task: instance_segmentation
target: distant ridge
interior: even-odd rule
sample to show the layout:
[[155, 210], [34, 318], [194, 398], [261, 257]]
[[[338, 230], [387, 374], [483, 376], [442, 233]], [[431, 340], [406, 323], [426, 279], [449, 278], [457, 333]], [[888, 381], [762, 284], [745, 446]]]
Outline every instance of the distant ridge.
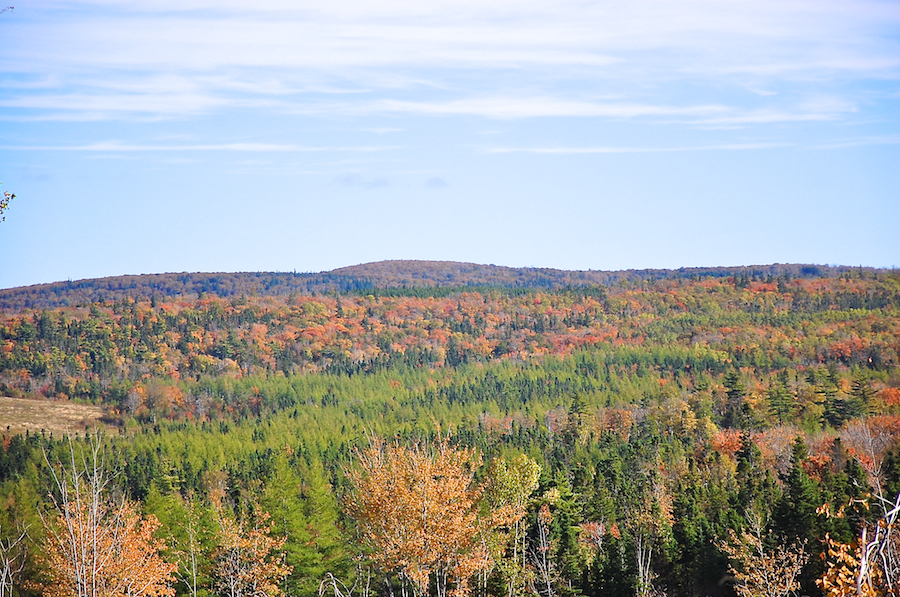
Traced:
[[256, 295], [273, 296], [335, 292], [362, 292], [390, 288], [450, 288], [461, 287], [540, 288], [553, 289], [613, 284], [624, 281], [741, 276], [762, 279], [781, 276], [810, 278], [838, 276], [850, 272], [880, 273], [890, 271], [872, 268], [802, 264], [781, 264], [727, 267], [706, 267], [609, 271], [574, 271], [545, 268], [522, 268], [444, 261], [394, 260], [361, 264], [318, 273], [262, 272], [234, 273], [176, 273], [132, 275], [52, 283], [0, 290], [0, 310], [86, 305], [126, 299], [143, 300], [184, 297], [195, 298], [200, 295], [227, 297]]

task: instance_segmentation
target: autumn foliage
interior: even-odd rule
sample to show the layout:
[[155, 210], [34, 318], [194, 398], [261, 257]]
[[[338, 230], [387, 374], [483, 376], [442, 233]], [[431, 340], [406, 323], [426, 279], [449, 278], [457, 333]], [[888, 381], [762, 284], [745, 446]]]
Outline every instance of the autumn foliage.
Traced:
[[739, 534], [729, 529], [729, 538], [720, 544], [721, 549], [727, 554], [732, 563], [731, 570], [735, 580], [735, 589], [740, 597], [789, 597], [800, 587], [797, 578], [808, 557], [803, 543], [785, 544], [774, 544], [779, 542], [763, 531], [763, 522], [759, 516], [751, 513], [747, 518], [747, 527]]
[[[7, 549], [22, 572], [0, 587], [39, 589], [52, 597], [124, 596], [257, 597], [314, 597], [319, 583], [347, 597], [572, 597], [576, 595], [709, 596], [796, 594], [848, 597], [859, 591], [860, 577], [895, 587], [900, 573], [894, 505], [900, 488], [900, 279], [895, 272], [854, 271], [828, 277], [809, 275], [626, 277], [602, 286], [425, 289], [414, 287], [321, 294], [241, 291], [131, 293], [126, 286], [92, 302], [17, 303], [21, 308], [0, 310], [0, 395], [17, 402], [76, 400], [102, 406], [115, 432], [103, 439], [110, 484], [82, 466], [66, 477], [47, 461], [67, 446], [55, 433], [0, 433], [0, 552], [29, 528], [24, 552]], [[844, 518], [815, 514], [823, 504], [834, 510], [854, 503]], [[452, 439], [434, 433], [430, 421], [456, 431]], [[744, 523], [747, 510], [758, 511], [766, 525]], [[387, 438], [362, 447], [366, 434]], [[167, 559], [181, 566], [175, 583]], [[73, 440], [78, 458], [89, 442]], [[810, 555], [797, 575], [802, 549]]]
[[432, 577], [439, 597], [444, 597], [450, 588], [453, 594], [464, 595], [473, 574], [491, 565], [484, 538], [492, 523], [479, 514], [482, 489], [474, 482], [474, 473], [481, 463], [481, 456], [473, 449], [452, 446], [446, 436], [432, 444], [416, 444], [409, 447], [374, 439], [368, 447], [358, 452], [358, 466], [348, 473], [354, 489], [347, 509], [358, 526], [359, 535], [373, 564], [383, 572], [400, 574], [409, 583], [416, 595], [427, 595]]
[[46, 539], [43, 548], [43, 560], [50, 580], [39, 587], [46, 597], [170, 597], [175, 594], [172, 584], [176, 566], [163, 560], [161, 553], [166, 544], [153, 536], [160, 524], [154, 516], [142, 517], [133, 503], [128, 500], [113, 501], [107, 494], [106, 477], [97, 460], [99, 448], [95, 444], [92, 463], [79, 472], [75, 467], [58, 479], [61, 496], [56, 502], [57, 513], [45, 519]]
[[291, 566], [286, 565], [283, 550], [285, 538], [272, 537], [269, 523], [270, 515], [256, 506], [251, 522], [237, 520], [224, 503], [222, 492], [214, 491], [211, 497], [219, 530], [220, 545], [216, 553], [215, 584], [219, 594], [225, 597], [280, 597], [283, 593], [280, 584], [291, 571]]

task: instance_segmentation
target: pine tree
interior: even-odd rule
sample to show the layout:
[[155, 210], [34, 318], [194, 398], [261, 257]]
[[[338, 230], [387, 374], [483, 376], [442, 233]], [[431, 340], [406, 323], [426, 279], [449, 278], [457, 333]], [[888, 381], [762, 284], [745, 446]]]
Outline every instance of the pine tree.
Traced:
[[314, 595], [325, 573], [331, 573], [340, 578], [346, 578], [350, 570], [349, 554], [343, 548], [338, 526], [339, 511], [331, 489], [317, 463], [305, 467], [303, 476], [290, 464], [288, 454], [282, 453], [275, 459], [273, 475], [262, 496], [261, 504], [271, 515], [272, 534], [285, 537], [286, 564], [292, 568], [292, 573], [285, 581], [286, 592], [291, 595]]
[[739, 372], [735, 370], [731, 370], [723, 377], [723, 384], [726, 389], [727, 402], [723, 424], [726, 427], [733, 427], [742, 428], [744, 416], [743, 410], [744, 402], [747, 393], [746, 388], [741, 379]]

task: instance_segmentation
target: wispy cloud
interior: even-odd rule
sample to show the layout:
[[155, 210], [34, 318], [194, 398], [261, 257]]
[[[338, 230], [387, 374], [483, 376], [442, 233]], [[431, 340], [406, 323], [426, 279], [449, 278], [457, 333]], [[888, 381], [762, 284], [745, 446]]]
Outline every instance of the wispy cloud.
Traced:
[[56, 95], [25, 95], [14, 98], [0, 100], [0, 107], [9, 108], [23, 108], [33, 110], [46, 110], [59, 113], [63, 111], [93, 114], [148, 113], [165, 114], [187, 114], [203, 112], [233, 104], [235, 100], [225, 100], [206, 95], [184, 94], [159, 94], [155, 93], [133, 94], [103, 93], [95, 92], [90, 94], [84, 93], [76, 93]]
[[371, 190], [376, 189], [382, 189], [390, 186], [392, 182], [387, 178], [382, 176], [372, 177], [367, 177], [357, 174], [348, 173], [336, 176], [333, 183], [346, 187], [353, 187], [367, 189]]
[[654, 116], [706, 116], [725, 113], [729, 109], [721, 105], [703, 105], [683, 107], [634, 103], [611, 103], [571, 100], [563, 98], [545, 97], [489, 97], [447, 101], [427, 102], [384, 100], [370, 105], [369, 109], [379, 112], [399, 112], [404, 113], [473, 115], [500, 119], [554, 116], [583, 116], [617, 118], [628, 118]]
[[670, 147], [662, 147], [586, 146], [582, 147], [564, 146], [530, 147], [490, 147], [483, 149], [484, 152], [497, 154], [510, 153], [554, 154], [563, 155], [602, 154], [630, 154], [653, 153], [721, 151], [750, 151], [791, 147], [816, 150], [825, 149], [838, 149], [878, 145], [900, 145], [900, 135], [888, 135], [851, 138], [830, 141], [801, 144], [790, 142], [759, 142]]
[[839, 149], [868, 146], [887, 145], [900, 145], [900, 135], [889, 135], [885, 136], [872, 136], [843, 139], [814, 144], [812, 149]]
[[72, 146], [0, 146], [0, 149], [20, 151], [73, 151], [96, 152], [188, 152], [211, 151], [248, 152], [375, 152], [399, 149], [399, 146], [338, 146], [332, 147], [326, 146], [316, 147], [288, 144], [246, 143], [205, 144], [185, 145], [134, 145], [111, 141]]
[[[156, 1], [85, 0], [35, 5], [4, 23], [4, 52], [0, 67], [16, 83], [0, 84], [0, 107], [18, 110], [17, 117], [109, 119], [206, 114], [228, 109], [293, 113], [368, 113], [374, 111], [443, 115], [466, 114], [497, 118], [570, 115], [599, 118], [653, 118], [662, 115], [720, 117], [722, 122], [745, 124], [832, 118], [847, 111], [789, 113], [784, 102], [814, 93], [836, 78], [892, 80], [900, 77], [900, 15], [894, 0], [819, 0], [738, 0], [726, 3], [713, 0], [636, 0], [625, 5], [574, 0], [437, 0], [433, 2], [348, 0], [336, 3], [265, 1], [252, 3], [204, 0]], [[684, 102], [680, 96], [685, 85], [695, 89], [694, 95], [716, 97], [724, 87], [735, 91], [727, 100]], [[618, 95], [619, 104], [596, 102], [591, 97]], [[498, 99], [483, 99], [489, 89]]]
[[584, 147], [491, 147], [484, 150], [489, 153], [524, 153], [569, 155], [590, 154], [624, 154], [711, 151], [742, 151], [768, 149], [791, 146], [787, 143], [741, 143], [739, 144], [730, 144], [699, 146], [671, 147], [618, 147], [612, 146], [606, 147], [602, 146]]

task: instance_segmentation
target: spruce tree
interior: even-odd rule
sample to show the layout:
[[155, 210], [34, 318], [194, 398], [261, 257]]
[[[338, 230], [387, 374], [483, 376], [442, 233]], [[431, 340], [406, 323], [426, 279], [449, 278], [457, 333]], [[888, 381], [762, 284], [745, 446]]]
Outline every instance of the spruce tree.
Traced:
[[774, 520], [776, 534], [782, 537], [785, 544], [805, 540], [812, 555], [800, 575], [801, 591], [806, 594], [819, 594], [814, 581], [822, 575], [823, 563], [819, 555], [822, 549], [820, 540], [824, 537], [824, 528], [822, 520], [816, 511], [824, 502], [820, 489], [805, 471], [803, 465], [808, 456], [808, 449], [802, 437], [798, 436], [793, 444], [792, 453], [792, 467], [784, 479], [784, 491], [777, 505]]

